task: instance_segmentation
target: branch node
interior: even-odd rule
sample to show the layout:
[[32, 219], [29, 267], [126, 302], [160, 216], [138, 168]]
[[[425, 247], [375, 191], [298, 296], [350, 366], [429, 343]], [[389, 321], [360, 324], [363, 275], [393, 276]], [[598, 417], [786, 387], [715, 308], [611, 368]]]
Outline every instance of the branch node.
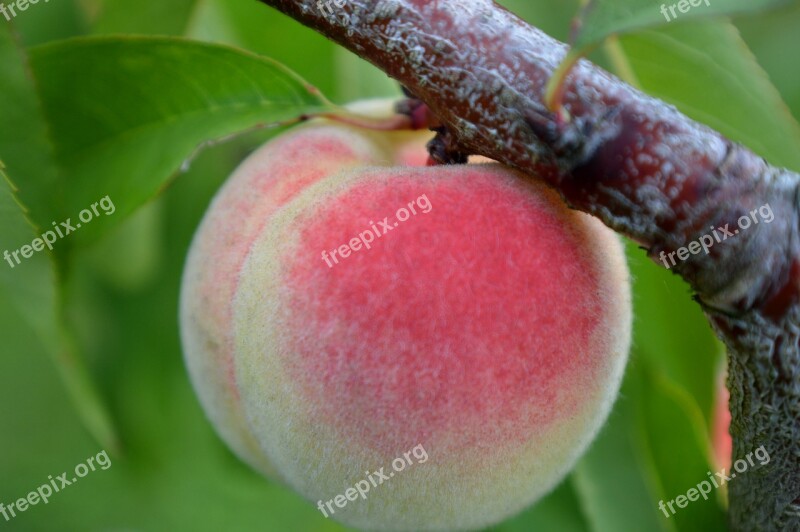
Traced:
[[620, 134], [622, 127], [618, 119], [622, 107], [618, 105], [608, 107], [600, 118], [588, 117], [579, 117], [569, 121], [563, 121], [560, 114], [538, 109], [526, 111], [524, 115], [525, 120], [539, 140], [549, 147], [558, 165], [563, 172], [569, 172], [590, 160], [600, 146]]
[[468, 163], [468, 153], [463, 150], [455, 138], [446, 127], [442, 127], [434, 128], [437, 134], [427, 145], [432, 165], [441, 165], [464, 164]]

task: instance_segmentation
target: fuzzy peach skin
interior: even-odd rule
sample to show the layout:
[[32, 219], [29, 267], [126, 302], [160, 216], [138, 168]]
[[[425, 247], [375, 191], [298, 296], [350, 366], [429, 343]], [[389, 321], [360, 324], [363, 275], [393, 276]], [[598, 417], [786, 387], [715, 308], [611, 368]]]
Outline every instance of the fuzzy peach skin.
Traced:
[[[315, 504], [329, 502], [382, 468], [390, 478], [354, 500], [327, 506], [331, 517], [352, 526], [375, 530], [447, 530], [480, 528], [503, 520], [544, 495], [568, 472], [604, 422], [618, 391], [630, 343], [631, 310], [628, 274], [621, 245], [613, 233], [591, 217], [567, 209], [554, 193], [530, 179], [493, 164], [429, 168], [401, 165], [424, 160], [405, 138], [318, 124], [269, 142], [235, 173], [212, 204], [190, 250], [182, 289], [181, 327], [187, 365], [200, 399], [214, 425], [239, 455], [259, 469], [286, 482]], [[322, 258], [369, 230], [378, 236], [366, 247], [338, 256], [338, 264]], [[396, 473], [391, 462], [421, 444], [430, 458]], [[401, 222], [395, 213], [414, 201], [416, 213]]]
[[[245, 421], [234, 374], [231, 310], [241, 268], [254, 240], [265, 228], [270, 216], [306, 186], [339, 170], [370, 164], [407, 164], [424, 165], [427, 158], [425, 142], [432, 136], [428, 133], [396, 132], [368, 135], [342, 125], [317, 123], [310, 127], [299, 127], [265, 145], [250, 156], [228, 180], [215, 197], [194, 238], [187, 260], [183, 276], [180, 306], [180, 329], [187, 367], [203, 408], [222, 438], [240, 458], [267, 475], [275, 477], [277, 472], [264, 458]], [[369, 115], [383, 116], [392, 108], [386, 101], [358, 102], [353, 109]]]

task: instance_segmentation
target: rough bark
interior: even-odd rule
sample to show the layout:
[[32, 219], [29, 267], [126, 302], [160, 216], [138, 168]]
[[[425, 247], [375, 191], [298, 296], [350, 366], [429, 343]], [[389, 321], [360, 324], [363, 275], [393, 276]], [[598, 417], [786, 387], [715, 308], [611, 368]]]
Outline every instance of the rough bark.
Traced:
[[[636, 90], [587, 61], [581, 60], [566, 80], [563, 103], [568, 119], [550, 113], [543, 102], [545, 85], [568, 49], [489, 0], [348, 0], [331, 15], [320, 8], [316, 0], [261, 0], [320, 32], [368, 60], [399, 81], [428, 108], [440, 127], [431, 154], [444, 162], [459, 162], [468, 154], [483, 155], [550, 182], [572, 207], [594, 214], [611, 227], [638, 241], [658, 265], [668, 264], [691, 285], [710, 322], [729, 349], [731, 405], [735, 461], [763, 445], [772, 459], [766, 466], [751, 468], [730, 484], [730, 523], [734, 530], [800, 530], [800, 328], [798, 208], [798, 174], [771, 166], [747, 149], [680, 114], [677, 110]], [[714, 244], [709, 253], [694, 254], [673, 266], [661, 257], [720, 228], [736, 228], [739, 218], [768, 203], [775, 218]]]

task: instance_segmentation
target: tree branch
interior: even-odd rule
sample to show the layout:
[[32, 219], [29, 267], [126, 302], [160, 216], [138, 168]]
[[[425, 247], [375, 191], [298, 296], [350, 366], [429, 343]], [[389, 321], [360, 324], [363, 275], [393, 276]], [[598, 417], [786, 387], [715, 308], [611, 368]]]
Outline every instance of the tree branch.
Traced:
[[[610, 226], [639, 242], [655, 262], [670, 268], [688, 281], [717, 333], [728, 346], [734, 459], [741, 459], [763, 444], [772, 459], [767, 465], [750, 469], [730, 486], [730, 520], [733, 530], [800, 530], [800, 328], [798, 208], [798, 174], [773, 167], [752, 152], [688, 118], [661, 101], [645, 95], [582, 59], [564, 82], [563, 115], [550, 113], [543, 101], [546, 83], [567, 53], [567, 48], [489, 0], [349, 0], [331, 16], [320, 9], [316, 0], [261, 0], [320, 32], [369, 61], [400, 82], [428, 108], [440, 126], [433, 156], [455, 161], [467, 154], [483, 155], [550, 182], [572, 207], [594, 214]], [[737, 220], [766, 204], [775, 215], [772, 223], [755, 225], [721, 244], [672, 264], [668, 255], [718, 228], [737, 227]]]

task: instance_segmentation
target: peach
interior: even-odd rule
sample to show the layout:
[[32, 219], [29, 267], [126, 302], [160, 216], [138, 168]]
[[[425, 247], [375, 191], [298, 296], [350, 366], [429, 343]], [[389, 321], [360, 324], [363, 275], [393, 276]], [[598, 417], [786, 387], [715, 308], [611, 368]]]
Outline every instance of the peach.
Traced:
[[323, 122], [297, 129], [268, 143], [242, 164], [213, 201], [189, 251], [181, 295], [181, 328], [187, 367], [203, 407], [220, 434], [239, 456], [267, 475], [287, 483], [328, 516], [352, 526], [376, 530], [435, 530], [480, 528], [501, 521], [544, 495], [563, 478], [603, 424], [618, 391], [630, 344], [631, 312], [629, 280], [622, 247], [615, 234], [590, 216], [569, 210], [556, 194], [534, 180], [493, 163], [446, 167], [423, 167], [425, 134], [375, 133]]
[[[182, 342], [190, 375], [205, 411], [226, 442], [244, 461], [268, 474], [276, 473], [263, 457], [245, 422], [234, 377], [231, 310], [239, 272], [252, 243], [273, 213], [307, 185], [328, 175], [332, 170], [381, 163], [381, 155], [374, 142], [349, 128], [335, 125], [302, 127], [265, 145], [241, 165], [217, 194], [193, 241], [184, 271], [180, 310]], [[419, 133], [387, 133], [382, 141], [399, 147], [408, 159], [421, 165], [425, 162], [424, 140]]]

